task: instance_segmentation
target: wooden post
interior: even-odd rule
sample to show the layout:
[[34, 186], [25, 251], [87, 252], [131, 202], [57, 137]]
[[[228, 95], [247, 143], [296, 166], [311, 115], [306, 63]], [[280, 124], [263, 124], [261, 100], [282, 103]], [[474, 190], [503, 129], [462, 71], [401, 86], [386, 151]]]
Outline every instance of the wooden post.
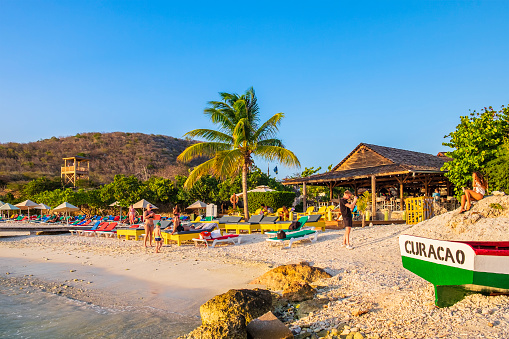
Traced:
[[330, 200], [334, 199], [333, 198], [333, 186], [332, 181], [329, 185], [330, 191]]
[[400, 181], [399, 184], [400, 184], [399, 188], [400, 194], [400, 208], [402, 212], [404, 209], [404, 197], [403, 192], [404, 186], [403, 181]]
[[372, 201], [372, 220], [376, 220], [376, 179], [374, 175], [372, 175], [371, 178], [371, 183]]
[[303, 186], [303, 212], [306, 212], [307, 208], [307, 195], [306, 188], [306, 184], [304, 181]]

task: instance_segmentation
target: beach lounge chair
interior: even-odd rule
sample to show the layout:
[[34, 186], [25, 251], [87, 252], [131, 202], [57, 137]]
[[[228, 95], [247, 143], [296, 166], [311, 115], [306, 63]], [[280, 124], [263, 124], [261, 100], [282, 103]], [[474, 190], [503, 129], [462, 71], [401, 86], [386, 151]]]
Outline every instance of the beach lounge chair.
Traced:
[[119, 239], [120, 240], [122, 236], [125, 236], [125, 240], [130, 240], [130, 237], [134, 237], [135, 242], [145, 234], [145, 230], [142, 224], [134, 224], [129, 227], [129, 228], [125, 229], [125, 228], [121, 229], [117, 229], [116, 236], [117, 234], [117, 239]]
[[[80, 229], [73, 229], [68, 231], [73, 235], [75, 234], [79, 236], [81, 232], [86, 231], [87, 230]], [[91, 227], [93, 228], [87, 229], [88, 230], [96, 230], [100, 225], [101, 224], [100, 221], [98, 221]]]
[[98, 227], [97, 227], [94, 229], [85, 230], [81, 230], [77, 233], [80, 235], [85, 236], [93, 236], [96, 231], [102, 231], [106, 229], [106, 227], [110, 224], [107, 222], [101, 222]]
[[[270, 237], [274, 237], [278, 231], [282, 230], [287, 233], [295, 232], [300, 231], [304, 228], [308, 220], [309, 216], [302, 216], [304, 217], [300, 217], [298, 221], [300, 224], [299, 228], [298, 228], [294, 230], [289, 230], [288, 227], [290, 226], [291, 222], [277, 222], [272, 225], [274, 231], [263, 232], [266, 234]], [[271, 225], [265, 225], [264, 223], [264, 227], [267, 227]]]
[[252, 215], [247, 222], [229, 223], [225, 224], [225, 229], [227, 233], [229, 230], [233, 230], [237, 233], [235, 234], [240, 234], [241, 229], [242, 230], [247, 231], [249, 235], [250, 234], [255, 230], [259, 230], [260, 229], [260, 225], [264, 219], [264, 215]]
[[309, 227], [314, 227], [316, 231], [317, 230], [325, 231], [325, 220], [321, 217], [324, 217], [320, 214], [316, 214], [308, 216], [308, 220], [306, 222], [306, 226]]
[[187, 231], [176, 232], [172, 235], [170, 231], [163, 230], [161, 233], [164, 240], [164, 244], [169, 244], [170, 241], [176, 241], [178, 246], [182, 246], [181, 245], [183, 241], [189, 241], [195, 238], [199, 238], [201, 232], [206, 231], [210, 232], [219, 226], [217, 222], [211, 223], [199, 223], [195, 224], [195, 227], [200, 227], [199, 229]]
[[242, 217], [236, 216], [223, 216], [219, 219], [208, 221], [203, 221], [201, 222], [210, 223], [218, 223], [218, 227], [221, 229], [225, 229], [225, 225], [228, 224], [232, 224], [239, 223], [242, 219]]
[[308, 215], [312, 214], [314, 211], [314, 206], [309, 206], [311, 207], [308, 207], [304, 213], [297, 213], [297, 217]]
[[279, 239], [276, 237], [266, 239], [269, 243], [274, 244], [274, 243], [279, 244], [284, 244], [285, 241], [289, 241], [289, 248], [291, 248], [292, 244], [297, 241], [305, 240], [309, 240], [313, 242], [317, 242], [317, 232], [313, 230], [300, 230], [302, 231], [294, 232], [286, 234], [286, 237], [282, 239]]
[[100, 231], [96, 231], [95, 234], [98, 238], [99, 237], [102, 235], [104, 235], [106, 237], [113, 237], [116, 235], [117, 231], [115, 228], [116, 227], [118, 223], [116, 222], [111, 222], [104, 230]]
[[235, 234], [228, 234], [230, 235], [226, 235], [219, 237], [215, 238], [207, 239], [196, 238], [192, 239], [195, 243], [195, 246], [198, 246], [199, 243], [204, 243], [208, 248], [210, 242], [210, 247], [214, 248], [216, 244], [223, 243], [231, 243], [235, 245], [235, 244], [237, 240], [237, 244], [241, 244], [241, 235]]

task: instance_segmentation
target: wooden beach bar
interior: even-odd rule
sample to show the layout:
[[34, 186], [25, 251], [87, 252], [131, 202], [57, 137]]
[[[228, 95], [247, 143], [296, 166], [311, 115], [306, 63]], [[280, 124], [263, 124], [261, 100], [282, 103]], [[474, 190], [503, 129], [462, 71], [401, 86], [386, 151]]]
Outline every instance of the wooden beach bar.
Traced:
[[[432, 191], [437, 188], [446, 191], [448, 197], [452, 194], [453, 185], [444, 175], [441, 169], [445, 162], [452, 160], [440, 154], [437, 156], [429, 154], [387, 147], [369, 144], [361, 143], [330, 171], [322, 174], [318, 174], [306, 177], [287, 179], [283, 181], [283, 185], [302, 185], [304, 211], [307, 207], [306, 186], [311, 185], [317, 185], [329, 187], [330, 201], [336, 201], [332, 195], [334, 187], [350, 187], [357, 196], [360, 190], [368, 190], [376, 194], [377, 199], [372, 199], [371, 211], [377, 211], [377, 204], [386, 206], [390, 204], [393, 209], [404, 210], [404, 201], [405, 195], [422, 196], [431, 196]], [[391, 197], [389, 201], [385, 201], [386, 197], [377, 197], [382, 190], [386, 192], [397, 192], [397, 197]], [[376, 213], [373, 213], [373, 220], [376, 220]]]

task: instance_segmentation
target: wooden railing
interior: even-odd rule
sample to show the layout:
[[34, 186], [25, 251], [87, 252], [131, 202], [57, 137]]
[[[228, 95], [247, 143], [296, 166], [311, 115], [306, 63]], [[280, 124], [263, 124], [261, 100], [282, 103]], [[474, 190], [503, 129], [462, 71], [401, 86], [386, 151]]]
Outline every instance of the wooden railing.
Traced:
[[67, 167], [61, 167], [61, 172], [64, 173], [75, 172], [73, 171], [80, 172], [88, 172], [88, 168], [84, 167], [79, 167], [69, 166]]

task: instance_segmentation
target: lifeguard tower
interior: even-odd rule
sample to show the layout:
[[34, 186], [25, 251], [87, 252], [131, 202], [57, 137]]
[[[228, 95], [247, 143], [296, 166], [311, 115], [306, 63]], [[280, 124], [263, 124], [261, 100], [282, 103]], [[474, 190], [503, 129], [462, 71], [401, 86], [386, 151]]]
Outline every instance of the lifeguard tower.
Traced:
[[73, 157], [63, 158], [64, 162], [64, 166], [61, 169], [61, 178], [64, 185], [71, 184], [76, 188], [76, 181], [80, 179], [89, 179], [89, 173], [90, 167], [89, 163], [90, 159], [84, 157], [78, 156]]

